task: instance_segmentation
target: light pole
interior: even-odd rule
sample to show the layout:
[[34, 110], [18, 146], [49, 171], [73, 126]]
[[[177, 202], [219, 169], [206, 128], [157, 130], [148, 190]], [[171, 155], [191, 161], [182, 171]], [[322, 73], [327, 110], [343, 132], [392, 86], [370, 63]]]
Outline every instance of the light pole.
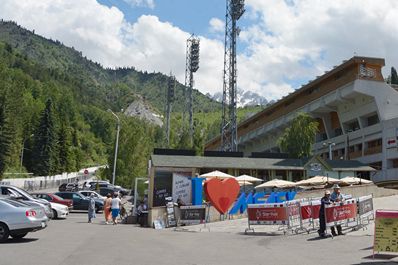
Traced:
[[108, 109], [108, 112], [110, 112], [116, 117], [117, 121], [117, 130], [116, 139], [115, 148], [114, 163], [113, 168], [112, 185], [116, 184], [115, 183], [116, 171], [116, 166], [118, 150], [119, 135], [120, 127], [120, 120], [119, 118], [112, 110]]
[[24, 139], [21, 151], [20, 162], [20, 166], [21, 170], [23, 166], [23, 161], [25, 146], [26, 141], [35, 135], [33, 134], [30, 135], [30, 136]]
[[328, 145], [329, 151], [329, 160], [332, 160], [332, 146], [333, 146], [337, 145], [333, 142], [333, 143], [331, 142], [327, 142], [329, 143], [323, 143], [323, 147], [324, 146]]

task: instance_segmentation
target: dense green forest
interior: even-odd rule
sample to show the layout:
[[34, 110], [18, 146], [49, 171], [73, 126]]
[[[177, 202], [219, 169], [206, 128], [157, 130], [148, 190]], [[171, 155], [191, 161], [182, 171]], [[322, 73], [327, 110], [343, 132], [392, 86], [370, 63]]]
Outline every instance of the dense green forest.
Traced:
[[[165, 129], [133, 117], [128, 117], [119, 112], [140, 95], [150, 104], [152, 109], [162, 115], [164, 108], [164, 96], [169, 77], [159, 73], [138, 72], [133, 68], [105, 69], [99, 64], [86, 59], [81, 53], [58, 42], [46, 39], [18, 26], [14, 23], [1, 21], [0, 26], [0, 178], [14, 176], [3, 173], [22, 172], [31, 172], [35, 175], [49, 175], [64, 172], [72, 172], [88, 166], [108, 164], [112, 168], [113, 162], [116, 121], [113, 115], [106, 110], [110, 109], [117, 113], [121, 119], [120, 146], [117, 163], [117, 183], [130, 187], [133, 177], [146, 175], [148, 159], [154, 147], [165, 147]], [[221, 105], [195, 90], [194, 96], [195, 126], [193, 145], [190, 145], [187, 124], [182, 123], [183, 97], [184, 85], [177, 84], [171, 122], [171, 133], [170, 148], [192, 148], [201, 154], [205, 142], [219, 133], [221, 113]], [[262, 107], [252, 107], [238, 110], [240, 120], [254, 112], [259, 111]], [[103, 171], [103, 177], [111, 177], [110, 169]], [[24, 161], [21, 166], [21, 155]]]

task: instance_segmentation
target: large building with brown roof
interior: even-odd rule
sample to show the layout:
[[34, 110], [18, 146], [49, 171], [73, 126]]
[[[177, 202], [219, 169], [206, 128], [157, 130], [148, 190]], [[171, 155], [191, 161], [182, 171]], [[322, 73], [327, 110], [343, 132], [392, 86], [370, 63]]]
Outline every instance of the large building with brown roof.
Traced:
[[[316, 142], [313, 147], [313, 152], [328, 159], [329, 144], [332, 150], [332, 159], [356, 159], [379, 170], [371, 176], [374, 181], [379, 182], [393, 180], [398, 180], [398, 152], [397, 147], [398, 125], [398, 91], [384, 81], [381, 70], [385, 64], [384, 59], [355, 56], [317, 78], [253, 116], [238, 125], [238, 150], [248, 155], [253, 152], [280, 152], [276, 141], [298, 112], [308, 113], [319, 122], [319, 132], [316, 136]], [[220, 150], [220, 137], [217, 137], [207, 143], [206, 150]]]

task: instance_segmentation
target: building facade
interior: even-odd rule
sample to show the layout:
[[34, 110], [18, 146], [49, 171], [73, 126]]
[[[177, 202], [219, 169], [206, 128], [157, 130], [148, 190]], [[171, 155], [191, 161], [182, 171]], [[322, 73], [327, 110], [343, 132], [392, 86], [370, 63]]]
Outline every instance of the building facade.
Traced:
[[[304, 112], [309, 114], [318, 121], [319, 129], [313, 149], [314, 154], [318, 154], [325, 159], [355, 159], [378, 170], [370, 178], [375, 182], [380, 182], [398, 181], [398, 151], [397, 147], [398, 125], [398, 91], [384, 81], [381, 70], [385, 64], [384, 59], [364, 57], [353, 57], [314, 80], [248, 119], [238, 125], [238, 149], [247, 155], [253, 152], [279, 152], [277, 140], [298, 112]], [[206, 144], [206, 150], [218, 150], [220, 146], [220, 137], [217, 137]], [[330, 150], [332, 157], [328, 158]]]

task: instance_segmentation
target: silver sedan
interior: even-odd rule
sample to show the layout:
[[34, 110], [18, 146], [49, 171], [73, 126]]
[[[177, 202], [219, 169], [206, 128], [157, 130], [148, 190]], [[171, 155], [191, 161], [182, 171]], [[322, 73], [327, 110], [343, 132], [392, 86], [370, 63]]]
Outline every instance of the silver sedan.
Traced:
[[23, 238], [27, 233], [37, 231], [43, 229], [47, 226], [48, 218], [45, 213], [42, 207], [38, 206], [30, 206], [22, 202], [17, 201], [8, 199], [4, 199], [0, 198], [0, 242], [3, 242], [7, 240], [9, 236], [16, 238]]

